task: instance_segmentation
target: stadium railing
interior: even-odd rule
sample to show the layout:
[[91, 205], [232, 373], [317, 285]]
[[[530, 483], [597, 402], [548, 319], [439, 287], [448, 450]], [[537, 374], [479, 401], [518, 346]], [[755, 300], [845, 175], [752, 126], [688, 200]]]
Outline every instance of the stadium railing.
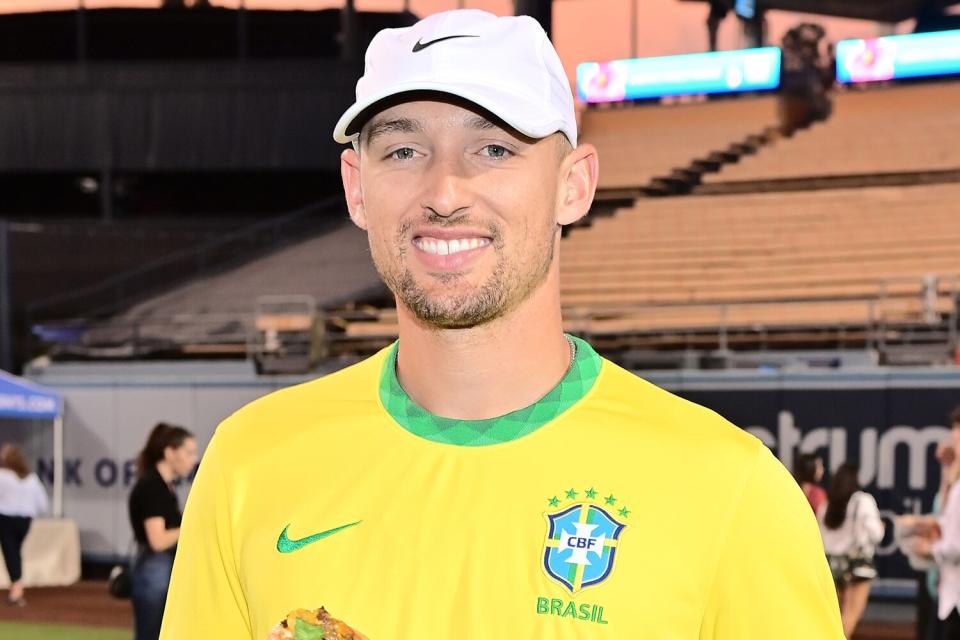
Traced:
[[[89, 329], [110, 325], [116, 331], [120, 326], [103, 320], [139, 301], [192, 279], [220, 272], [335, 226], [341, 219], [331, 214], [344, 208], [342, 196], [333, 196], [277, 217], [255, 223], [206, 242], [168, 255], [138, 267], [105, 279], [97, 284], [29, 303], [25, 310], [26, 325], [31, 328], [31, 336], [42, 341], [64, 344], [74, 341]], [[223, 318], [190, 319], [186, 324], [217, 324]], [[145, 324], [129, 328], [132, 336], [148, 336]], [[75, 309], [79, 300], [84, 303], [84, 312], [71, 311], [69, 317], [64, 316], [63, 309]], [[188, 319], [168, 319], [161, 322], [183, 323]]]

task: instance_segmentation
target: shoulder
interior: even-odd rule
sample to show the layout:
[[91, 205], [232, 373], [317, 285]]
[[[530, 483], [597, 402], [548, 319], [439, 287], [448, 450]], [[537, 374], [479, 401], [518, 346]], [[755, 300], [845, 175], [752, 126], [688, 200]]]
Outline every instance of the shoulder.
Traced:
[[600, 377], [592, 396], [597, 404], [623, 413], [625, 427], [632, 429], [643, 427], [644, 438], [654, 437], [664, 444], [672, 442], [706, 453], [717, 459], [728, 459], [732, 457], [744, 463], [754, 460], [763, 445], [757, 438], [712, 410], [674, 394], [609, 361], [604, 359]]
[[856, 499], [856, 503], [862, 505], [867, 508], [878, 509], [877, 501], [872, 494], [861, 490], [854, 493], [851, 499], [852, 504]]
[[316, 379], [272, 392], [249, 403], [222, 421], [216, 430], [211, 446], [204, 454], [205, 461], [212, 447], [218, 455], [241, 456], [256, 455], [266, 446], [286, 441], [309, 429], [331, 428], [349, 419], [375, 414], [382, 410], [379, 398], [379, 383], [383, 364], [387, 356], [388, 348], [358, 363]]
[[163, 481], [155, 471], [150, 470], [137, 478], [131, 490], [130, 497], [131, 500], [136, 500], [144, 497], [156, 495], [162, 489]]

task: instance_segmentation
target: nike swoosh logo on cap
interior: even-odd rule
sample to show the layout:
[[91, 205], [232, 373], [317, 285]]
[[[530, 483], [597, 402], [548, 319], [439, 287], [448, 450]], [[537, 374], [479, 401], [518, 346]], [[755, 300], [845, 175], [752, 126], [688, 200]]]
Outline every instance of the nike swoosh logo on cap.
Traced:
[[276, 547], [280, 553], [290, 553], [298, 550], [305, 546], [348, 528], [358, 525], [361, 521], [357, 521], [314, 534], [306, 537], [295, 540], [289, 538], [287, 534], [290, 525], [288, 524], [281, 533], [278, 539]]
[[474, 35], [450, 35], [452, 36], [441, 37], [425, 43], [418, 39], [418, 40], [413, 47], [412, 51], [415, 53], [435, 44], [447, 40], [457, 38], [474, 38], [480, 36]]

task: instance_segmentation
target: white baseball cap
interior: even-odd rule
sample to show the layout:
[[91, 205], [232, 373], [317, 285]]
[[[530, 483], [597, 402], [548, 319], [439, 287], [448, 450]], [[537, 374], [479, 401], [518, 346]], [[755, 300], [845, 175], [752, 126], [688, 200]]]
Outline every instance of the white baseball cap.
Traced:
[[577, 130], [572, 92], [559, 57], [541, 26], [529, 16], [501, 17], [479, 10], [455, 10], [432, 15], [409, 27], [381, 30], [372, 40], [365, 55], [365, 70], [356, 87], [356, 102], [341, 116], [334, 130], [334, 139], [342, 144], [354, 141], [364, 123], [376, 112], [380, 102], [406, 92], [433, 91], [460, 97], [485, 109], [521, 133], [533, 138], [542, 138], [559, 131], [564, 133], [574, 147], [577, 142]]

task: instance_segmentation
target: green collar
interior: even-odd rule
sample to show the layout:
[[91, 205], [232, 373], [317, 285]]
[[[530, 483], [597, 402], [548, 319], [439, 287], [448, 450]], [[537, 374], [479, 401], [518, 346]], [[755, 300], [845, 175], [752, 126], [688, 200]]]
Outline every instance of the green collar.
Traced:
[[557, 417], [579, 400], [590, 390], [599, 374], [602, 360], [588, 343], [574, 336], [569, 336], [577, 349], [573, 363], [561, 381], [538, 401], [531, 405], [498, 417], [478, 420], [464, 420], [441, 417], [432, 414], [414, 402], [400, 385], [396, 373], [396, 361], [399, 342], [395, 342], [386, 359], [382, 371], [379, 390], [380, 399], [388, 413], [403, 427], [417, 436], [440, 443], [467, 446], [479, 446], [503, 443], [525, 436]]

